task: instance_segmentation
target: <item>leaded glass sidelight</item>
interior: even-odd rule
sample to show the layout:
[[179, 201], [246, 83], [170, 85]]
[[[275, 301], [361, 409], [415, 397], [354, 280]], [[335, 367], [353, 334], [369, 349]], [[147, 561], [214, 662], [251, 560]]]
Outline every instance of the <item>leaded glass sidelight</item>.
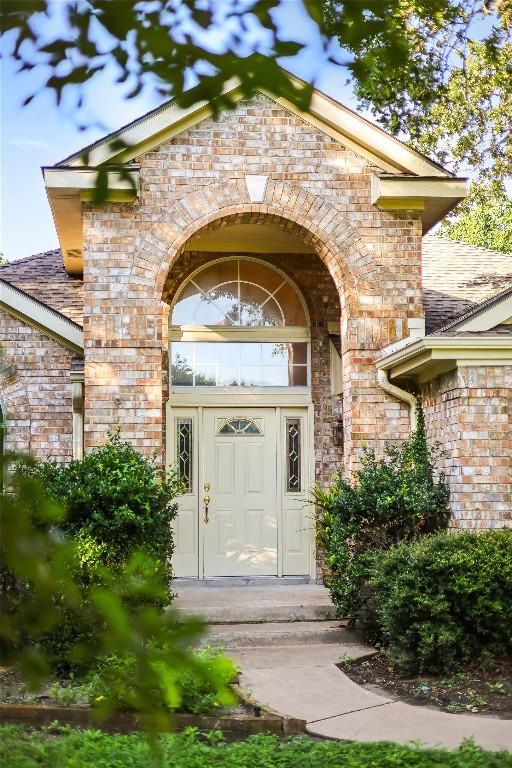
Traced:
[[287, 480], [286, 487], [288, 492], [296, 492], [301, 491], [301, 423], [299, 418], [288, 418], [286, 421], [286, 444], [287, 454], [286, 458], [287, 474]]
[[176, 449], [178, 477], [184, 488], [184, 492], [192, 492], [192, 418], [178, 418], [176, 424], [176, 436], [177, 442]]

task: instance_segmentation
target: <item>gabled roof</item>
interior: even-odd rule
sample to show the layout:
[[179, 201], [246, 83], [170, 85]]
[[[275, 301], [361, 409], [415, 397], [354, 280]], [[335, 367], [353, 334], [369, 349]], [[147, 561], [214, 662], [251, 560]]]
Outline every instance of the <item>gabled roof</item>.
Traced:
[[[275, 96], [270, 90], [258, 89], [258, 91], [303, 119], [364, 156], [387, 172], [429, 177], [454, 178], [454, 174], [347, 107], [315, 88], [307, 111], [302, 111], [287, 99]], [[172, 99], [59, 162], [56, 166], [67, 167], [97, 166], [108, 163], [127, 163], [213, 114], [211, 107], [205, 100], [186, 108], [179, 107]], [[245, 98], [237, 78], [232, 78], [224, 87], [223, 96], [235, 104]], [[287, 71], [294, 86], [299, 89], [307, 84]], [[126, 149], [120, 149], [119, 142], [126, 145]], [[88, 162], [83, 162], [86, 154]]]
[[45, 335], [75, 352], [83, 352], [84, 344], [82, 327], [65, 316], [4, 279], [0, 279], [0, 308], [8, 314], [18, 318], [23, 322], [38, 330]]
[[0, 278], [22, 290], [42, 303], [60, 313], [70, 320], [82, 325], [83, 319], [83, 282], [81, 278], [69, 276], [64, 267], [60, 249], [54, 249], [29, 256], [0, 266]]
[[501, 335], [512, 335], [512, 285], [508, 288], [476, 305], [437, 330], [432, 335], [444, 335], [491, 334], [495, 332]]

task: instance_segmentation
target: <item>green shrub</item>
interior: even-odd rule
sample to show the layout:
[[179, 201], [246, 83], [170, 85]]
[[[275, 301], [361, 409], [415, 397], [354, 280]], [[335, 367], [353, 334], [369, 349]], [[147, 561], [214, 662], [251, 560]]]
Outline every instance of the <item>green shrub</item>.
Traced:
[[475, 661], [489, 654], [502, 654], [512, 651], [512, 528], [481, 532], [444, 533], [422, 538], [410, 544], [403, 544], [375, 556], [372, 581], [375, 591], [376, 608], [384, 643], [391, 659], [407, 672], [446, 672], [469, 661]]
[[60, 735], [50, 737], [38, 731], [26, 731], [16, 726], [2, 726], [1, 730], [0, 763], [15, 768], [74, 768], [81, 765], [90, 768], [164, 768], [253, 768], [257, 766], [268, 768], [374, 768], [512, 768], [512, 756], [507, 751], [491, 752], [467, 743], [452, 751], [439, 748], [428, 749], [413, 745], [406, 746], [387, 742], [367, 743], [315, 740], [304, 737], [284, 739], [269, 735], [252, 736], [243, 741], [225, 743], [216, 731], [201, 738], [193, 728], [181, 734], [163, 735], [158, 740], [158, 751], [139, 734], [115, 735], [94, 731], [81, 731], [62, 727]]
[[[155, 581], [167, 586], [158, 597], [152, 596], [151, 604], [163, 608], [171, 601], [171, 559], [173, 548], [171, 522], [177, 512], [176, 496], [181, 488], [174, 472], [162, 472], [157, 467], [154, 459], [143, 456], [130, 443], [122, 441], [118, 433], [113, 433], [106, 444], [80, 459], [66, 464], [53, 461], [19, 464], [18, 472], [27, 473], [41, 483], [49, 498], [63, 505], [66, 510], [66, 516], [59, 526], [63, 534], [74, 541], [75, 567], [72, 577], [81, 592], [82, 604], [88, 603], [91, 588], [102, 582], [102, 568], [106, 567], [112, 573], [120, 572], [136, 553], [145, 553], [153, 571]], [[73, 608], [63, 603], [60, 609], [61, 617], [59, 623], [41, 642], [57, 662], [68, 658], [70, 648], [81, 642], [90, 644], [96, 630], [87, 623], [80, 608]], [[136, 607], [138, 598], [131, 596], [131, 604]]]
[[448, 500], [449, 492], [442, 472], [435, 481], [435, 465], [440, 453], [438, 443], [430, 448], [427, 443], [422, 407], [418, 401], [417, 412], [417, 429], [401, 446], [388, 448], [380, 461], [372, 450], [364, 450], [361, 460], [362, 468], [356, 472], [351, 483], [337, 473], [327, 491], [317, 487], [314, 494], [316, 503], [320, 508], [319, 527], [319, 539], [326, 552], [326, 561], [331, 574], [325, 579], [338, 615], [353, 622], [358, 616], [365, 599], [365, 586], [375, 550], [389, 547], [402, 540], [446, 527], [449, 516]]
[[[133, 656], [122, 659], [112, 656], [103, 660], [99, 665], [98, 670], [91, 674], [85, 683], [91, 704], [100, 701], [109, 708], [113, 707], [117, 711], [128, 711], [136, 709], [137, 701], [134, 680], [136, 661]], [[177, 666], [174, 683], [175, 697], [171, 701], [169, 697], [169, 692], [164, 685], [157, 685], [150, 693], [155, 703], [170, 711], [176, 710], [200, 714], [205, 714], [220, 706], [219, 698], [216, 691], [208, 680], [193, 674], [191, 668], [181, 670]], [[193, 659], [214, 671], [223, 688], [228, 688], [236, 676], [237, 668], [231, 660], [225, 657], [219, 649], [205, 647], [194, 652]]]

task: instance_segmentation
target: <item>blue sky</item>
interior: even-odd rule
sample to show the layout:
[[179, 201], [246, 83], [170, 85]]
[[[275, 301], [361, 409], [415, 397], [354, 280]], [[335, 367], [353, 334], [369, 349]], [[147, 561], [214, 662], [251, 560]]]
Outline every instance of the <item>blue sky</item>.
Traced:
[[[37, 88], [38, 80], [32, 73], [16, 74], [12, 63], [3, 59], [1, 78], [1, 146], [1, 236], [0, 249], [9, 261], [59, 246], [42, 179], [41, 166], [52, 165], [107, 133], [136, 118], [162, 102], [149, 92], [130, 100], [122, 98], [127, 89], [115, 84], [113, 71], [100, 75], [85, 90], [85, 113], [91, 127], [84, 131], [79, 130], [76, 115], [64, 99], [64, 108], [56, 106], [53, 95], [47, 92], [40, 93], [26, 108], [21, 106], [24, 99]], [[307, 42], [307, 47], [299, 56], [286, 61], [287, 67], [306, 80], [315, 79], [317, 86], [335, 98], [353, 106], [350, 88], [346, 86], [347, 72], [340, 67], [322, 62], [322, 53], [315, 27], [303, 11], [300, 0], [285, 0], [280, 14], [290, 38]]]

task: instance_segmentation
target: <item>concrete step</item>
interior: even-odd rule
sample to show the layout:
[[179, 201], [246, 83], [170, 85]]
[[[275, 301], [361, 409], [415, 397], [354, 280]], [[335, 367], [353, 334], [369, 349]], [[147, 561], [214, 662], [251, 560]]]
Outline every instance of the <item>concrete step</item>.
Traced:
[[264, 586], [189, 586], [175, 582], [173, 586], [177, 593], [173, 606], [183, 615], [191, 615], [200, 617], [208, 624], [237, 624], [271, 622], [310, 622], [334, 619], [335, 610], [330, 601], [328, 592], [323, 586], [314, 584], [277, 584]]
[[341, 625], [339, 621], [301, 621], [288, 623], [276, 622], [269, 622], [258, 624], [251, 624], [247, 623], [210, 625], [207, 636], [204, 641], [205, 644], [221, 646], [225, 649], [238, 649], [243, 648], [329, 644], [361, 645], [361, 637], [358, 633]]

